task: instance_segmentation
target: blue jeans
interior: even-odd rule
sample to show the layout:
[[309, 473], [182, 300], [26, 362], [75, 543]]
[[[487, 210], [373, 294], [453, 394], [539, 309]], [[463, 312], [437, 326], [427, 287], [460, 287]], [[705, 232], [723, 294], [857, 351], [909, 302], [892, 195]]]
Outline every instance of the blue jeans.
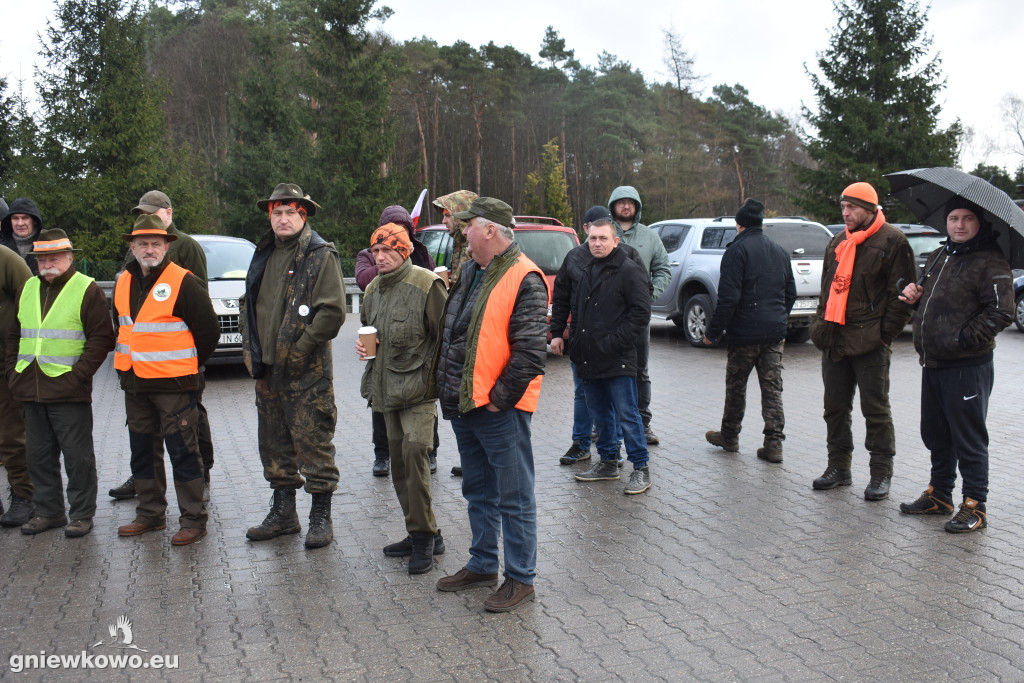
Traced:
[[498, 412], [479, 408], [450, 421], [457, 441], [463, 473], [462, 490], [467, 503], [472, 536], [470, 551], [471, 558], [465, 568], [478, 574], [498, 573], [498, 534], [503, 536], [505, 574], [524, 584], [533, 584], [536, 571], [537, 546], [535, 480], [530, 428], [532, 414], [516, 409]]
[[[591, 444], [591, 434], [594, 427], [594, 420], [588, 408], [582, 379], [577, 375], [575, 364], [570, 360], [570, 365], [574, 382], [574, 416], [572, 432], [572, 440], [577, 443], [579, 448], [584, 451], [589, 451]], [[616, 420], [614, 424], [615, 430], [615, 439], [618, 446], [622, 441], [622, 431]]]
[[618, 455], [618, 445], [616, 435], [616, 424], [620, 428], [629, 461], [633, 463], [634, 469], [646, 467], [649, 459], [646, 439], [637, 401], [637, 382], [631, 375], [583, 381], [588, 406], [597, 428], [598, 439], [597, 448], [601, 460], [616, 460]]

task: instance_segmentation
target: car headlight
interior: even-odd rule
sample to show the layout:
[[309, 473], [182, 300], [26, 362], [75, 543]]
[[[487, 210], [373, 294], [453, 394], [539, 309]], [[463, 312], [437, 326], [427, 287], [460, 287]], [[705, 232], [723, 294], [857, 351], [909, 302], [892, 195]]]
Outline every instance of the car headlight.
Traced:
[[228, 309], [233, 309], [237, 310], [239, 307], [239, 298], [230, 298], [228, 299], [221, 299], [221, 302], [224, 307]]

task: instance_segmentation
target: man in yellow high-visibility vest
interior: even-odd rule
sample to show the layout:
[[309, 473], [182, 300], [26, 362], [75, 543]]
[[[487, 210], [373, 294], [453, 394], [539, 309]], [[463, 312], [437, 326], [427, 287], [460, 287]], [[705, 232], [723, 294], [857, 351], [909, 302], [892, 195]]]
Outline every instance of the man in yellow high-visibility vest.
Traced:
[[[93, 279], [75, 271], [72, 243], [62, 229], [42, 230], [32, 249], [40, 274], [27, 280], [20, 292], [18, 314], [20, 329], [10, 330], [7, 346], [8, 381], [13, 397], [24, 405], [27, 443], [26, 461], [34, 489], [34, 514], [20, 529], [26, 535], [64, 526], [67, 537], [79, 537], [90, 533], [96, 508], [97, 478], [92, 430], [92, 378], [114, 346], [114, 333], [104, 293]], [[68, 478], [67, 493], [71, 522], [66, 515], [60, 468], [61, 452]]]

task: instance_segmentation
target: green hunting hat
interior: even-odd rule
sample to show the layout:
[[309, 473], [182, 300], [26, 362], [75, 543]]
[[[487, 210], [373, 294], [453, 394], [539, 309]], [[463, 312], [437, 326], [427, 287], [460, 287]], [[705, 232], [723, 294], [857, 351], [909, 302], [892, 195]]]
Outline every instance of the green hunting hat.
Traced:
[[151, 214], [161, 209], [172, 209], [169, 197], [165, 193], [158, 190], [152, 190], [144, 194], [139, 201], [139, 204], [130, 211], [134, 214], [145, 213]]
[[454, 217], [461, 220], [468, 221], [475, 217], [479, 217], [510, 228], [513, 224], [512, 209], [510, 205], [496, 198], [484, 197], [477, 197], [472, 203], [468, 210], [452, 214]]
[[282, 183], [277, 185], [270, 197], [257, 202], [257, 207], [262, 211], [267, 211], [270, 203], [278, 201], [289, 202], [293, 201], [299, 203], [306, 208], [307, 217], [313, 217], [320, 206], [310, 199], [308, 195], [304, 195], [301, 189], [298, 185], [290, 183]]
[[37, 240], [33, 242], [33, 248], [30, 253], [37, 254], [52, 254], [66, 252], [81, 251], [72, 247], [72, 243], [63, 229], [48, 229], [40, 231]]
[[135, 222], [131, 233], [122, 234], [123, 239], [130, 241], [136, 236], [150, 235], [161, 236], [165, 237], [169, 242], [177, 239], [176, 235], [168, 233], [161, 218], [154, 214], [145, 214], [138, 217]]

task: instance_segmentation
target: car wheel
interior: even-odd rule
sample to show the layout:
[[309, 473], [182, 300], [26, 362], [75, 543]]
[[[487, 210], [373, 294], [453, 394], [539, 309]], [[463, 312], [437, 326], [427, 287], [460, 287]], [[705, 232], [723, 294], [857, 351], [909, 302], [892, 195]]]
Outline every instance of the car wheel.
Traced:
[[1015, 310], [1014, 321], [1019, 331], [1024, 332], [1024, 293], [1023, 293], [1017, 297]]
[[698, 294], [689, 298], [685, 304], [681, 318], [683, 330], [688, 342], [694, 347], [704, 347], [703, 340], [713, 313], [710, 298], [704, 294]]
[[785, 341], [788, 343], [795, 344], [801, 344], [807, 342], [810, 338], [810, 326], [803, 327], [791, 328], [787, 330]]

